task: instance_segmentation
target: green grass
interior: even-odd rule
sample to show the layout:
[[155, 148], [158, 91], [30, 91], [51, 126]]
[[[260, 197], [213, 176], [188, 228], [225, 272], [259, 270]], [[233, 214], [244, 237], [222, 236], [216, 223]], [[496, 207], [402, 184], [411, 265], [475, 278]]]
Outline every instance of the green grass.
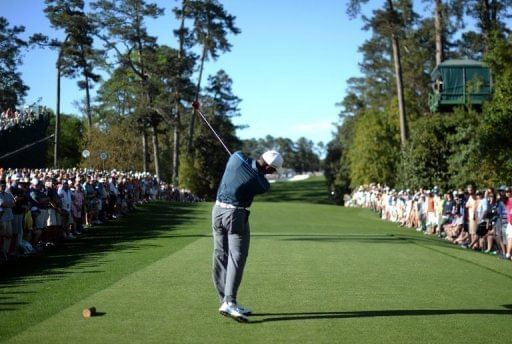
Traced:
[[[512, 264], [494, 257], [460, 249], [446, 243], [381, 221], [368, 210], [348, 209], [328, 204], [322, 178], [307, 181], [275, 184], [271, 193], [253, 203], [251, 215], [251, 244], [250, 255], [239, 296], [240, 301], [256, 311], [249, 324], [240, 324], [218, 315], [216, 295], [210, 277], [212, 244], [210, 234], [210, 204], [180, 205], [161, 202], [150, 204], [128, 217], [96, 229], [85, 237], [3, 270], [0, 275], [0, 341], [12, 343], [251, 343], [412, 343], [507, 343], [512, 336]], [[86, 320], [81, 317], [82, 308], [94, 305], [102, 315]]]

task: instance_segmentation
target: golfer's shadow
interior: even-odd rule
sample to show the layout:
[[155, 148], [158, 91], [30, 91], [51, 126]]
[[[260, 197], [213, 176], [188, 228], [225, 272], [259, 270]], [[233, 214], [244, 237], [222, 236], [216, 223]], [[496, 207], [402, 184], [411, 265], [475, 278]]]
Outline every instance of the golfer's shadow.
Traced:
[[402, 310], [351, 311], [335, 312], [301, 312], [293, 313], [253, 313], [250, 319], [250, 323], [256, 323], [280, 321], [334, 319], [355, 318], [376, 317], [388, 317], [411, 316], [455, 315], [497, 315], [512, 316], [512, 305], [503, 305], [504, 309], [448, 309], [444, 310], [432, 309]]

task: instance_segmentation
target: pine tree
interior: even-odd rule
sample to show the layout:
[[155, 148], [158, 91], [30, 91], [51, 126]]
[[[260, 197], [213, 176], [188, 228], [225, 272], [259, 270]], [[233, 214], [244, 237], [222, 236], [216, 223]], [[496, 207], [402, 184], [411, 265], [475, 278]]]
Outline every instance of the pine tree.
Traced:
[[[235, 26], [235, 16], [228, 14], [220, 2], [216, 0], [192, 0], [184, 2], [183, 11], [185, 18], [193, 20], [193, 27], [190, 31], [193, 44], [201, 46], [201, 52], [199, 70], [199, 74], [197, 82], [195, 100], [198, 101], [200, 96], [202, 76], [205, 62], [209, 59], [216, 60], [221, 52], [228, 52], [232, 48], [227, 38], [227, 34], [236, 34], [240, 33], [240, 29]], [[189, 129], [189, 136], [187, 150], [189, 153], [192, 145], [195, 121], [195, 113], [193, 113], [191, 119]]]
[[97, 23], [101, 23], [97, 35], [103, 42], [106, 50], [115, 52], [117, 64], [128, 66], [140, 82], [140, 93], [138, 97], [137, 115], [139, 120], [142, 137], [143, 155], [143, 170], [148, 171], [147, 136], [147, 131], [150, 130], [152, 137], [154, 162], [156, 175], [160, 177], [160, 164], [158, 134], [157, 127], [161, 119], [153, 107], [154, 94], [150, 84], [146, 61], [154, 52], [156, 48], [156, 37], [149, 35], [144, 21], [149, 18], [157, 18], [163, 14], [163, 10], [156, 5], [142, 0], [124, 0], [120, 1], [108, 0], [99, 0], [91, 3], [91, 7], [94, 11], [94, 17]]
[[28, 43], [19, 36], [25, 31], [25, 26], [16, 26], [10, 27], [9, 23], [6, 18], [0, 16], [0, 44], [2, 52], [0, 55], [0, 110], [3, 111], [9, 108], [13, 108], [21, 103], [29, 88], [23, 81], [18, 70], [22, 63], [22, 53], [24, 48], [28, 47]]

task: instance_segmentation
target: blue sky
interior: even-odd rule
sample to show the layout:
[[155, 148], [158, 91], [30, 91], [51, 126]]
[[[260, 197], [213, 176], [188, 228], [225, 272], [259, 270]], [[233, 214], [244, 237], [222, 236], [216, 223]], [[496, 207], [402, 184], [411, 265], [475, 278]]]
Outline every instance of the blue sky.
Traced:
[[[333, 123], [338, 121], [339, 108], [334, 105], [344, 98], [347, 78], [359, 75], [358, 64], [362, 58], [356, 50], [370, 34], [361, 30], [362, 24], [360, 20], [348, 20], [345, 1], [327, 0], [252, 0], [224, 0], [223, 4], [228, 12], [237, 17], [236, 22], [242, 33], [229, 39], [233, 45], [231, 52], [221, 55], [217, 61], [206, 63], [206, 74], [212, 74], [223, 68], [233, 80], [233, 92], [243, 100], [240, 105], [241, 116], [234, 119], [235, 124], [250, 125], [237, 133], [242, 139], [263, 137], [269, 134], [276, 137], [285, 137], [295, 140], [303, 136], [316, 143], [320, 141], [326, 143], [332, 139]], [[31, 88], [25, 100], [29, 105], [42, 96], [42, 105], [55, 108], [56, 73], [55, 69], [56, 51], [35, 49], [25, 52], [24, 64], [20, 69], [25, 83]], [[25, 25], [27, 36], [37, 31], [53, 36], [58, 35], [51, 29], [43, 11], [44, 1], [26, 0], [2, 0], [2, 16], [6, 17], [11, 25]], [[148, 32], [158, 37], [160, 44], [176, 45], [172, 32], [178, 25], [170, 9], [179, 3], [171, 0], [158, 0], [159, 5], [165, 8], [166, 15], [148, 23]], [[64, 80], [62, 92], [62, 111], [66, 113], [78, 113], [73, 103], [84, 97], [73, 80]], [[383, 5], [384, 1], [373, 1], [366, 8]]]

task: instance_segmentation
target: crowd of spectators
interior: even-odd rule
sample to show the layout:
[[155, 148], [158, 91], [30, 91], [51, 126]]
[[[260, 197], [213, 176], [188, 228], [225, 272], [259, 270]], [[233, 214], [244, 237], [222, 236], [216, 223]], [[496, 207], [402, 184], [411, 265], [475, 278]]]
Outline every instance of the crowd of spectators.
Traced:
[[477, 191], [473, 185], [468, 185], [466, 190], [454, 190], [443, 192], [436, 186], [431, 189], [407, 190], [396, 190], [377, 184], [371, 184], [366, 186], [360, 186], [350, 195], [345, 195], [344, 202], [347, 207], [362, 207], [371, 209], [378, 213], [382, 219], [395, 222], [403, 227], [412, 228], [427, 235], [436, 235], [465, 249], [471, 249], [495, 255], [501, 258], [510, 260], [512, 253], [512, 189], [504, 185], [499, 187], [496, 193], [493, 187]]
[[17, 126], [30, 126], [39, 116], [43, 109], [35, 110], [31, 107], [27, 107], [23, 109], [14, 109], [8, 108], [1, 112], [0, 117], [0, 131], [7, 130]]
[[0, 262], [15, 260], [20, 256], [33, 254], [62, 241], [71, 240], [83, 234], [91, 227], [125, 215], [134, 210], [136, 206], [151, 200], [159, 199], [182, 202], [192, 202], [200, 200], [189, 192], [161, 181], [155, 176], [146, 173], [115, 171], [102, 171], [87, 169], [0, 169]]

